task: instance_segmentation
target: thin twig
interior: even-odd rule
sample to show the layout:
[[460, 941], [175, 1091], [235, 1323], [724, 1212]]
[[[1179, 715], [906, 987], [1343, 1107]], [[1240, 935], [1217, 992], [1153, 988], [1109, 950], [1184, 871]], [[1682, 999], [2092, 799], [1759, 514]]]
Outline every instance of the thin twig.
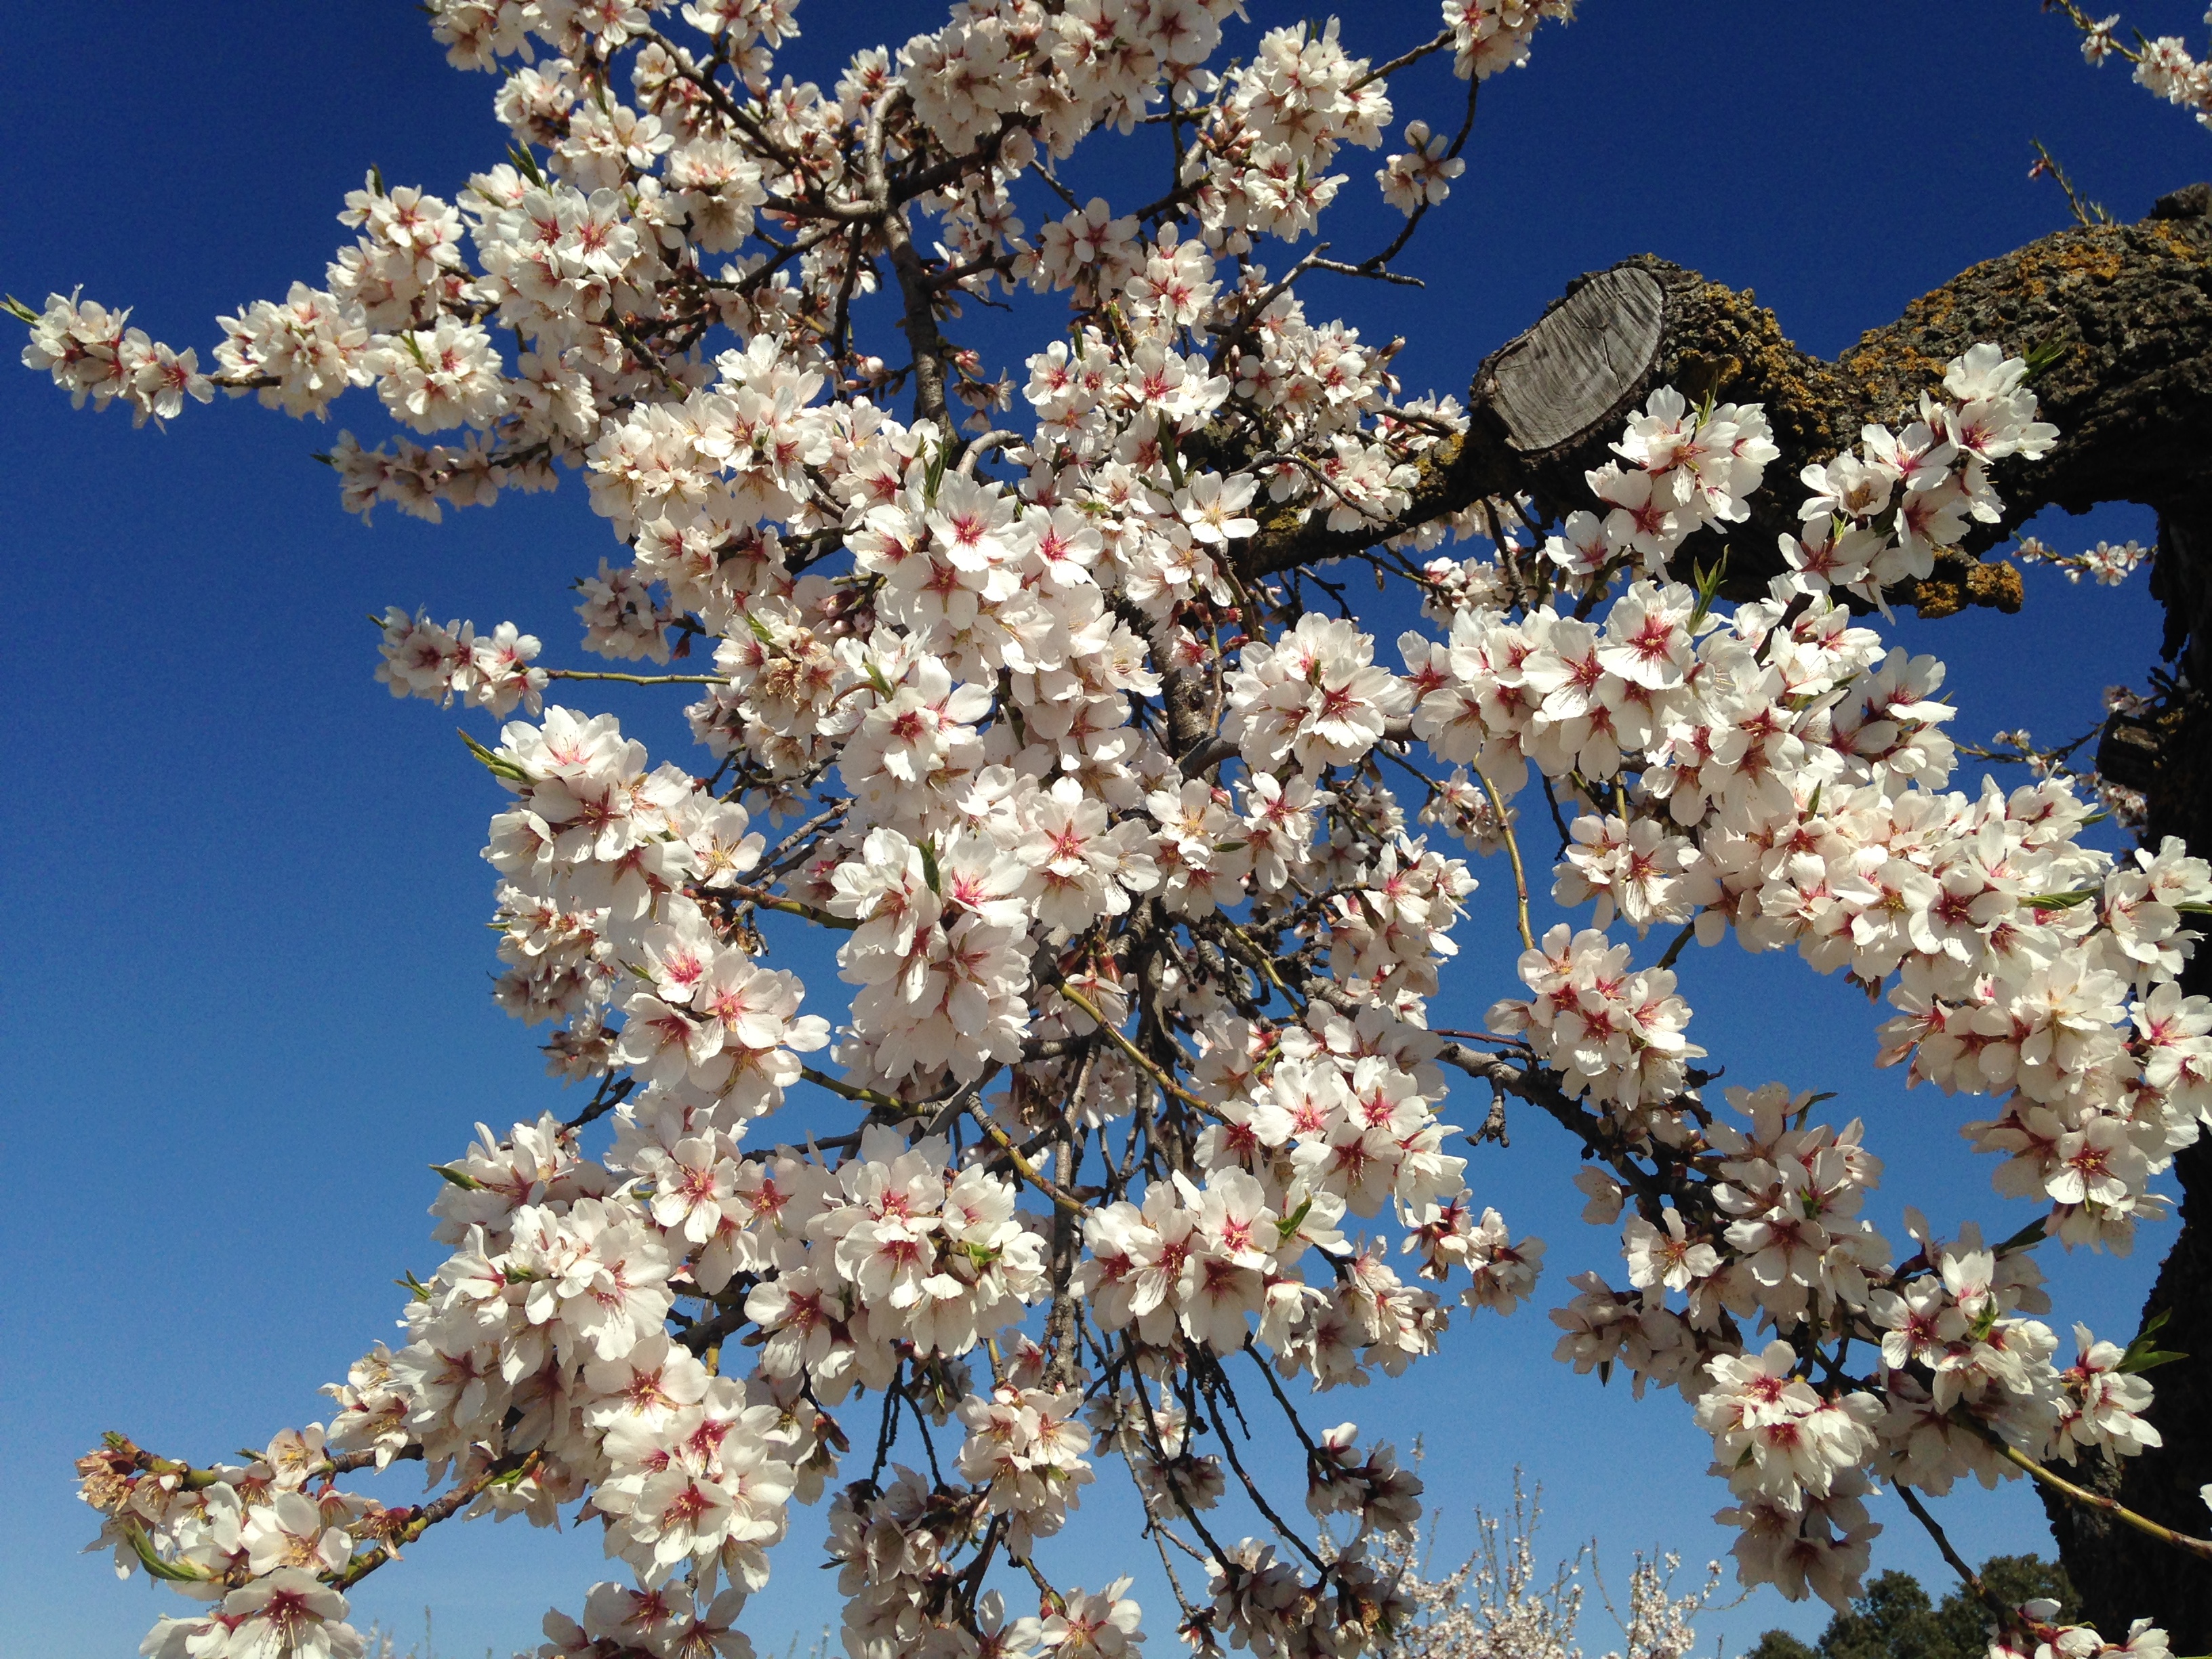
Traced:
[[1385, 63], [1370, 70], [1352, 82], [1346, 91], [1354, 92], [1452, 44], [1455, 39], [1452, 30], [1445, 29], [1429, 40]]
[[967, 1115], [1009, 1160], [1022, 1180], [1050, 1200], [1056, 1208], [1073, 1216], [1087, 1217], [1092, 1213], [1089, 1206], [1041, 1173], [1000, 1127], [971, 1099], [964, 1106]]
[[2009, 1626], [2019, 1623], [2019, 1612], [1996, 1595], [1959, 1554], [1943, 1531], [1909, 1486], [1900, 1483], [1895, 1487], [1902, 1501], [1929, 1534], [1946, 1559], [1972, 1594], [1996, 1614], [2001, 1626]]
[[429, 1527], [449, 1518], [495, 1483], [504, 1480], [518, 1484], [535, 1469], [543, 1454], [534, 1449], [518, 1458], [501, 1458], [477, 1475], [420, 1509], [374, 1550], [358, 1556], [329, 1581], [336, 1589], [346, 1590], [389, 1560], [398, 1559], [398, 1546], [414, 1541]]
[[705, 890], [711, 896], [737, 898], [755, 906], [799, 916], [826, 927], [841, 931], [855, 931], [860, 925], [857, 920], [841, 916], [802, 902], [771, 894], [761, 888], [743, 883], [732, 883], [725, 886]]

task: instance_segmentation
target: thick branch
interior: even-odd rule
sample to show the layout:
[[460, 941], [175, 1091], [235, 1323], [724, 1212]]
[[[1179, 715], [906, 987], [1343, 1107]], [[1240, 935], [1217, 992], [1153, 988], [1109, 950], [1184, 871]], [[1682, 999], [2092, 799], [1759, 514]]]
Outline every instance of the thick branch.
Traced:
[[[1578, 279], [1534, 326], [1483, 361], [1473, 380], [1468, 432], [1421, 457], [1408, 510], [1396, 520], [1337, 532], [1285, 511], [1266, 521], [1245, 552], [1246, 570], [1261, 575], [1356, 552], [1392, 534], [1464, 509], [1484, 498], [1525, 491], [1553, 514], [1589, 504], [1583, 472], [1606, 460], [1626, 416], [1660, 385], [1672, 384], [1692, 398], [1763, 404], [1782, 452], [1749, 523], [1729, 530], [1731, 586], [1754, 593], [1781, 568], [1777, 537], [1796, 527], [1790, 477], [1853, 443], [1864, 423], [1900, 422], [1941, 380], [1946, 362], [1980, 340], [2051, 358], [2034, 387], [2064, 438], [2044, 461], [2005, 463], [1996, 477], [2014, 526], [2046, 504], [2079, 511], [2104, 500], [2133, 500], [2162, 508], [2212, 493], [2212, 232], [2202, 185], [2166, 198], [2142, 223], [2066, 229], [1962, 273], [1831, 363], [1798, 349], [1756, 299], [1647, 255]], [[2017, 608], [2019, 580], [2005, 568], [1973, 566], [1963, 556], [1899, 598], [1939, 615], [1970, 603]], [[1684, 564], [1713, 558], [1718, 538], [1706, 531], [1682, 549]], [[1963, 553], [1989, 547], [2009, 528], [1978, 526]]]

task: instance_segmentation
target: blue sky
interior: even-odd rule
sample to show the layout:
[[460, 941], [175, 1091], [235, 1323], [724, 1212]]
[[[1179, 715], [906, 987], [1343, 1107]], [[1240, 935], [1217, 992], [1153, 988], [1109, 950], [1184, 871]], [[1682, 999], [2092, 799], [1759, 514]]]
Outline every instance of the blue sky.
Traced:
[[[0, 1021], [9, 1045], [3, 1149], [27, 1189], [7, 1211], [0, 1290], [0, 1655], [79, 1659], [128, 1652], [166, 1601], [75, 1553], [93, 1529], [67, 1467], [106, 1427], [202, 1459], [326, 1413], [314, 1390], [391, 1326], [402, 1271], [429, 1271], [428, 1163], [453, 1156], [481, 1116], [501, 1125], [559, 1103], [527, 1033], [490, 1006], [489, 872], [475, 854], [499, 794], [452, 735], [456, 719], [374, 684], [369, 613], [392, 602], [537, 631], [554, 663], [581, 662], [565, 585], [614, 548], [574, 483], [429, 527], [386, 512], [370, 530], [339, 513], [330, 475], [307, 458], [342, 425], [381, 429], [359, 393], [325, 429], [228, 402], [140, 434], [10, 368], [0, 374], [13, 623], [3, 676], [12, 752]], [[2083, 70], [2065, 27], [2025, 0], [1871, 9], [1857, 2], [1590, 0], [1577, 24], [1541, 32], [1531, 69], [1489, 82], [1465, 178], [1402, 262], [1428, 289], [1314, 288], [1308, 306], [1412, 341], [1400, 364], [1412, 388], [1462, 389], [1474, 363], [1582, 270], [1649, 250], [1756, 292], [1803, 345], [1832, 355], [1933, 284], [2064, 222], [2057, 191], [2024, 177], [2038, 136], [2121, 218], [2209, 172], [2205, 135], [2108, 70]], [[14, 20], [0, 88], [1, 286], [31, 301], [76, 285], [206, 356], [216, 313], [319, 273], [342, 233], [331, 216], [368, 165], [447, 195], [501, 152], [487, 79], [451, 72], [410, 6], [184, 8], [37, 8]], [[1725, 1547], [1703, 1440], [1674, 1401], [1636, 1401], [1553, 1365], [1542, 1308], [1455, 1327], [1443, 1355], [1398, 1383], [1316, 1402], [1319, 1418], [1425, 1444], [1446, 1557], [1468, 1547], [1472, 1506], [1504, 1504], [1517, 1464], [1546, 1489], [1547, 1538], [1564, 1553], [1594, 1534], [1618, 1584], [1632, 1550], [1662, 1542], [1698, 1565]], [[1860, 999], [1790, 963], [1747, 963], [1730, 946], [1684, 964], [1699, 1037], [1738, 1080], [1838, 1089], [1891, 1165], [1879, 1205], [2017, 1224], [1954, 1133], [1965, 1109], [1869, 1070], [1875, 1017]], [[2157, 641], [2148, 593], [2078, 589], [2039, 572], [2024, 615], [1905, 624], [1903, 637], [1950, 660], [1963, 735], [2021, 724], [2068, 736], [2093, 723], [2102, 684], [2141, 678]], [[407, 1628], [434, 1607], [441, 1651], [510, 1650], [602, 1571], [594, 1540], [447, 1526], [363, 1587], [357, 1608]], [[1470, 1166], [1477, 1191], [1553, 1245], [1543, 1306], [1612, 1243], [1578, 1223], [1566, 1148], [1532, 1121]], [[2125, 1334], [2164, 1240], [2154, 1230], [2135, 1260], [2051, 1255], [2060, 1316]], [[1438, 1022], [1469, 1024], [1511, 984], [1503, 870], [1489, 866]], [[826, 82], [851, 46], [903, 40], [933, 8], [809, 0], [788, 67]], [[749, 1622], [764, 1654], [835, 1616], [803, 1516]], [[1969, 1554], [2049, 1547], [2033, 1498], [2011, 1489], [1949, 1500], [1943, 1516]], [[1737, 1651], [1771, 1623], [1814, 1633], [1826, 1614], [1762, 1593], [1707, 1623]], [[1134, 1526], [1109, 1470], [1073, 1531], [1091, 1561], [1119, 1556]], [[1366, 7], [1346, 30], [1356, 46], [1391, 56], [1434, 27], [1427, 6]], [[1389, 235], [1359, 152], [1332, 234], [1353, 258]], [[676, 702], [616, 688], [583, 705], [616, 708], [664, 754], [681, 753]], [[1891, 1499], [1876, 1559], [1942, 1580], [1936, 1557]], [[2039, 527], [2063, 545], [2151, 532], [2146, 514], [2119, 508]], [[1456, 114], [1456, 83], [1416, 72], [1395, 85], [1401, 119]], [[2166, 0], [2129, 14], [2150, 32], [2198, 33], [2197, 6]], [[1106, 161], [1079, 178], [1133, 202]], [[1172, 1649], [1164, 1597], [1151, 1597], [1157, 1650]], [[1595, 1604], [1584, 1635], [1596, 1651], [1614, 1634]], [[1255, 0], [1260, 21], [1301, 15]]]

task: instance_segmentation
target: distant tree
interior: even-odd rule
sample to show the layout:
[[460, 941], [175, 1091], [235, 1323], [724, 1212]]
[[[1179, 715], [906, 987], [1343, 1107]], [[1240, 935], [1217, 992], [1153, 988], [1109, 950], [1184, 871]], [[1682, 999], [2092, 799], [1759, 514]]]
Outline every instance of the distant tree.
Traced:
[[[1980, 1568], [1981, 1581], [1990, 1591], [2012, 1607], [2036, 1598], [2047, 1598], [2060, 1604], [2055, 1623], [2071, 1623], [2084, 1617], [2081, 1596], [2063, 1565], [2031, 1554], [1991, 1556]], [[1987, 1611], [1964, 1586], [1954, 1586], [1934, 1613], [1932, 1623], [1938, 1634], [1931, 1656], [1962, 1655], [1977, 1659], [1987, 1650]]]
[[1817, 1659], [1816, 1650], [1796, 1637], [1778, 1628], [1767, 1630], [1750, 1650], [1746, 1659]]
[[[1820, 1659], [1935, 1659], [1941, 1646], [1932, 1601], [1917, 1579], [1909, 1573], [1892, 1570], [1873, 1578], [1846, 1610], [1833, 1615], [1816, 1649]], [[1987, 1643], [1977, 1642], [1975, 1653], [1985, 1650]]]
[[[1982, 1659], [1990, 1648], [1988, 1608], [1966, 1586], [1956, 1587], [1937, 1605], [1912, 1574], [1890, 1570], [1868, 1581], [1864, 1592], [1832, 1618], [1815, 1647], [1778, 1628], [1765, 1632], [1747, 1659]], [[2010, 1606], [2045, 1597], [2059, 1603], [2058, 1623], [2077, 1617], [2078, 1596], [2062, 1566], [2033, 1555], [2002, 1555], [1990, 1558], [1979, 1571], [1984, 1586]]]

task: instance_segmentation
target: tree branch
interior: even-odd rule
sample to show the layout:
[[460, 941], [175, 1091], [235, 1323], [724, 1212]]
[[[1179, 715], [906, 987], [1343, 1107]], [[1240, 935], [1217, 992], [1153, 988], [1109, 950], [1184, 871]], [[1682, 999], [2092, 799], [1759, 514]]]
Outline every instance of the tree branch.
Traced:
[[[2142, 223], [2068, 228], [1966, 270], [1831, 362], [1799, 349], [1753, 297], [1647, 255], [1579, 278], [1532, 327], [1486, 357], [1472, 377], [1467, 429], [1417, 457], [1408, 507], [1395, 518], [1336, 532], [1294, 506], [1272, 513], [1243, 550], [1242, 572], [1255, 578], [1346, 556], [1491, 499], [1528, 494], [1540, 512], [1559, 516], [1588, 501], [1583, 474], [1607, 459], [1624, 418], [1658, 386], [1674, 385], [1689, 397], [1763, 404], [1781, 452], [1768, 477], [1781, 479], [1854, 443], [1862, 425], [1907, 419], [1951, 359], [1983, 339], [2046, 362], [2033, 386], [2063, 440], [2044, 460], [2002, 463], [1995, 478], [2008, 505], [2007, 526], [1977, 526], [1933, 576], [1891, 596], [1938, 616], [1972, 604], [2016, 610], [2021, 595], [2017, 572], [1973, 558], [2043, 506], [2081, 511], [2100, 501], [2130, 499], [2160, 508], [2212, 497], [2212, 232], [2201, 186], [2166, 198]], [[1783, 568], [1777, 537], [1798, 527], [1787, 488], [1755, 499], [1752, 520], [1730, 531], [1729, 592], [1755, 595]], [[1721, 538], [1710, 529], [1687, 539], [1677, 556], [1681, 568], [1714, 562]]]

